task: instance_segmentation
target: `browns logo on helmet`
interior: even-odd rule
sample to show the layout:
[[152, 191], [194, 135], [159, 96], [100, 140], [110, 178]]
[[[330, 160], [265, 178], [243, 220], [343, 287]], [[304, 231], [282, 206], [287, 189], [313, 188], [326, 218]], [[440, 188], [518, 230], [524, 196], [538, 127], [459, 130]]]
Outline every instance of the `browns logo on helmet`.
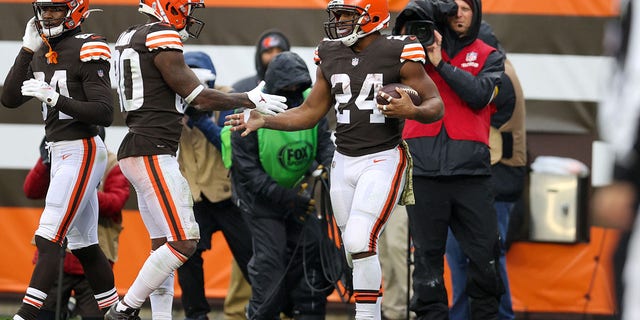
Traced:
[[191, 16], [196, 8], [205, 8], [204, 0], [140, 0], [138, 12], [147, 14], [156, 18], [160, 21], [170, 24], [178, 31], [183, 41], [187, 40], [190, 36], [197, 39], [204, 26], [204, 22]]

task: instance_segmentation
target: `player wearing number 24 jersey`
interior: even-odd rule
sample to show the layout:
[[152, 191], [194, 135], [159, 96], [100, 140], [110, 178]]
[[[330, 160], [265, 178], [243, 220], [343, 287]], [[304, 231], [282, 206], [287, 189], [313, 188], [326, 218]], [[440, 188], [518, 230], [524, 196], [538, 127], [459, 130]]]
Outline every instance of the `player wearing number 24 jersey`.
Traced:
[[[337, 117], [336, 146], [330, 173], [332, 206], [347, 254], [353, 265], [353, 286], [356, 305], [356, 319], [380, 319], [381, 274], [377, 251], [377, 240], [389, 216], [400, 199], [403, 192], [409, 165], [408, 154], [402, 143], [401, 132], [404, 119], [412, 119], [427, 123], [440, 119], [443, 114], [443, 105], [435, 85], [424, 71], [425, 51], [414, 36], [383, 36], [379, 31], [387, 26], [390, 17], [387, 0], [331, 0], [328, 5], [329, 21], [325, 23], [325, 31], [329, 39], [322, 41], [316, 50], [316, 80], [309, 96], [301, 106], [273, 116], [264, 116], [253, 111], [227, 116], [226, 124], [234, 126], [232, 130], [244, 130], [243, 136], [262, 127], [290, 131], [311, 128], [333, 107]], [[379, 88], [386, 84], [399, 82], [414, 88], [423, 100], [417, 107], [405, 92], [400, 92], [401, 97], [396, 99], [383, 95], [390, 103], [384, 106], [377, 105], [375, 100]]]
[[339, 42], [328, 40], [322, 41], [318, 47], [314, 58], [326, 79], [330, 79], [331, 93], [335, 100], [333, 106], [336, 112], [337, 123], [336, 130], [336, 141], [338, 152], [350, 156], [359, 156], [391, 149], [400, 145], [402, 126], [404, 119], [399, 117], [387, 117], [376, 107], [375, 96], [378, 88], [388, 83], [397, 83], [402, 82], [400, 70], [405, 62], [424, 63], [424, 52], [419, 42], [415, 38], [406, 36], [380, 36], [372, 40], [370, 46], [360, 52], [356, 52], [351, 48]]
[[99, 307], [104, 310], [118, 301], [111, 265], [98, 245], [98, 206], [97, 189], [107, 164], [107, 149], [98, 134], [98, 125], [109, 126], [113, 119], [113, 100], [109, 76], [111, 53], [104, 36], [82, 33], [80, 26], [89, 13], [87, 1], [57, 0], [33, 0], [34, 17], [27, 22], [21, 50], [5, 80], [1, 100], [3, 105], [10, 108], [17, 108], [34, 97], [41, 102], [41, 109], [45, 125], [46, 147], [50, 156], [50, 182], [43, 211], [34, 237], [39, 256], [20, 308], [12, 319], [19, 320], [34, 320], [58, 277], [60, 249], [67, 242], [67, 247], [80, 260]]

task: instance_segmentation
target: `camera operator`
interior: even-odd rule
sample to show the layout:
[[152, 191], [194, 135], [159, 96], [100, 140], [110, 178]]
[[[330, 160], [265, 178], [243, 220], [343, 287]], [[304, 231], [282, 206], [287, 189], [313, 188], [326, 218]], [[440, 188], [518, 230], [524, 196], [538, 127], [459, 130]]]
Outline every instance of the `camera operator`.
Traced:
[[[409, 224], [415, 251], [415, 269], [413, 273], [414, 289], [411, 307], [419, 319], [449, 319], [449, 313], [446, 290], [444, 286], [444, 257], [448, 228], [452, 230], [469, 261], [466, 292], [470, 299], [471, 318], [486, 320], [498, 319], [498, 302], [504, 290], [497, 266], [499, 254], [497, 220], [491, 183], [491, 169], [489, 147], [490, 116], [496, 110], [492, 103], [497, 91], [504, 68], [503, 56], [496, 49], [477, 39], [482, 19], [480, 0], [457, 0], [448, 2], [438, 1], [422, 1], [410, 2], [397, 18], [394, 30], [395, 34], [416, 34], [425, 48], [429, 59], [425, 69], [437, 86], [445, 106], [445, 115], [441, 120], [428, 124], [406, 120], [402, 136], [409, 145], [414, 162], [413, 174], [414, 192], [419, 195], [414, 206], [408, 206]], [[432, 24], [435, 28], [433, 41], [428, 30]]]

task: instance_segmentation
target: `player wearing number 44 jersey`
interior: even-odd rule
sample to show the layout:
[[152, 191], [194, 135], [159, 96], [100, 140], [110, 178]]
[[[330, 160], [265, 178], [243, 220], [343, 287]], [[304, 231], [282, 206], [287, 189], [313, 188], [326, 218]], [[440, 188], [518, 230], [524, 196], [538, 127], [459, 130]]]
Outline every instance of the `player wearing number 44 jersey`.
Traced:
[[118, 152], [118, 158], [121, 169], [136, 191], [140, 213], [151, 238], [152, 250], [126, 295], [106, 313], [105, 319], [135, 319], [144, 301], [150, 297], [153, 319], [170, 319], [173, 300], [174, 271], [179, 267], [194, 253], [199, 236], [199, 229], [194, 217], [191, 193], [187, 182], [180, 172], [176, 156], [182, 128], [181, 121], [185, 107], [189, 105], [206, 110], [222, 110], [240, 107], [254, 108], [261, 112], [272, 113], [283, 111], [286, 107], [283, 97], [261, 93], [262, 85], [247, 93], [227, 93], [204, 87], [198, 78], [185, 63], [182, 43], [190, 37], [198, 37], [204, 23], [192, 16], [196, 9], [204, 7], [204, 0], [140, 0], [138, 11], [149, 17], [146, 23], [132, 26], [120, 34], [115, 46], [114, 65], [121, 111], [126, 112], [126, 121], [129, 131], [123, 140]]
[[[443, 114], [443, 105], [435, 85], [424, 71], [425, 53], [420, 43], [412, 36], [383, 36], [379, 31], [387, 26], [390, 17], [387, 0], [331, 0], [328, 5], [329, 21], [325, 23], [326, 38], [317, 48], [315, 59], [317, 66], [315, 83], [306, 101], [300, 106], [274, 116], [265, 116], [249, 111], [227, 117], [227, 124], [234, 126], [233, 130], [244, 130], [243, 136], [261, 127], [289, 131], [311, 128], [333, 107], [337, 115], [336, 150], [331, 168], [331, 198], [334, 212], [348, 256], [353, 265], [353, 284], [356, 306], [356, 319], [380, 319], [381, 274], [377, 251], [377, 239], [396, 204], [401, 200], [410, 161], [401, 139], [401, 132], [404, 119], [412, 119], [426, 123], [440, 119]], [[379, 87], [391, 83], [403, 83], [415, 89], [422, 99], [422, 104], [415, 106], [405, 91], [400, 92], [401, 98], [394, 99], [385, 94], [380, 94], [391, 102], [384, 106], [376, 104], [375, 100]]]
[[69, 248], [81, 263], [100, 308], [106, 309], [118, 300], [111, 266], [98, 244], [98, 208], [97, 187], [107, 166], [107, 151], [103, 142], [98, 136], [98, 125], [109, 126], [113, 118], [112, 96], [109, 76], [111, 52], [104, 38], [98, 35], [81, 33], [80, 25], [90, 12], [87, 1], [55, 0], [35, 0], [33, 6], [35, 15], [27, 24], [21, 49], [5, 81], [1, 100], [3, 105], [10, 108], [18, 107], [33, 97], [41, 101], [47, 145], [51, 161], [51, 177], [45, 205], [35, 236], [39, 257], [21, 306], [13, 319], [35, 319], [58, 275], [60, 251], [66, 239]]

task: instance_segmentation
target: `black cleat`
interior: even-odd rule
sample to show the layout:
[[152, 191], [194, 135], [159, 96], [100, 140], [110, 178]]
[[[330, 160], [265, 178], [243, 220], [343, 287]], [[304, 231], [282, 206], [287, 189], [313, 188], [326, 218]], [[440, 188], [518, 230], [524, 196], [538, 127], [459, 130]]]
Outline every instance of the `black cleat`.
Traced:
[[116, 311], [116, 307], [118, 303], [112, 305], [104, 315], [104, 320], [138, 320], [142, 319], [138, 316], [140, 309], [128, 308], [123, 311]]

